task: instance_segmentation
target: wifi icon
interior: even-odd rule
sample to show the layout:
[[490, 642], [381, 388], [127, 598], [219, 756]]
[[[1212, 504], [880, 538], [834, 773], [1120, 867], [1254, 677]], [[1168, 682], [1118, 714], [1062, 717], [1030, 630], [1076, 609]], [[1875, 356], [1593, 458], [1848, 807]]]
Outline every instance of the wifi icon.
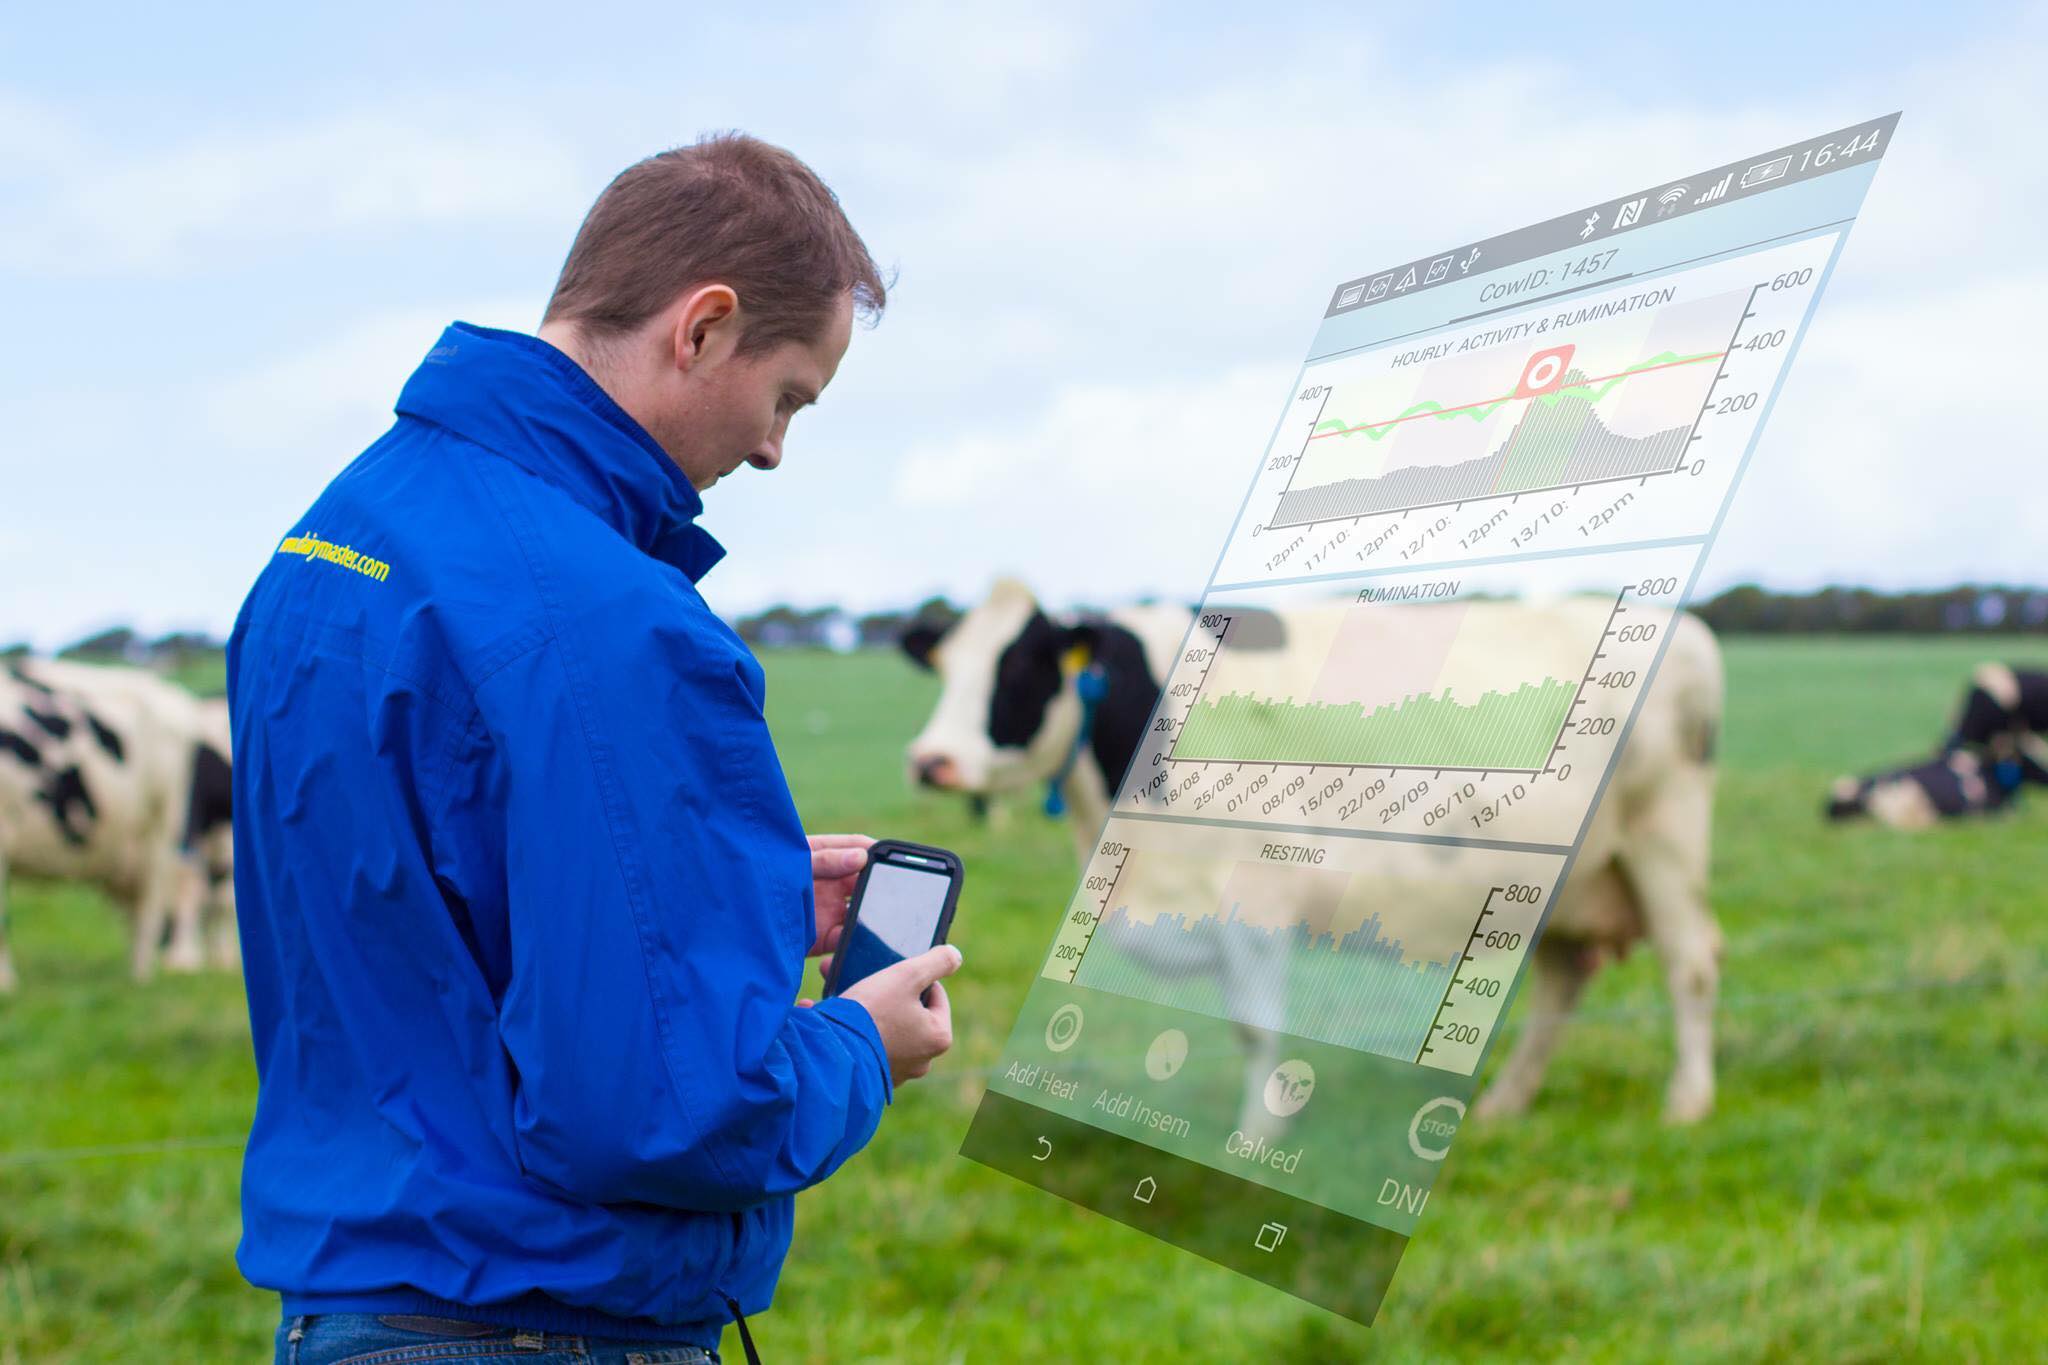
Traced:
[[1656, 213], [1657, 217], [1665, 216], [1672, 212], [1689, 192], [1689, 185], [1682, 183], [1673, 186], [1660, 193], [1657, 197], [1660, 206]]

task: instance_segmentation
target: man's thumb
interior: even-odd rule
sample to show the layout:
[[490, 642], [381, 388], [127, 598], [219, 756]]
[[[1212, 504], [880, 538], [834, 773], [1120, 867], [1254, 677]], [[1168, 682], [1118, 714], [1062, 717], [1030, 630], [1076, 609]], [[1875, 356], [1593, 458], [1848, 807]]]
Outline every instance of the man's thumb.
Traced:
[[943, 943], [897, 965], [897, 970], [902, 970], [909, 974], [920, 990], [955, 972], [962, 964], [962, 956], [957, 947]]

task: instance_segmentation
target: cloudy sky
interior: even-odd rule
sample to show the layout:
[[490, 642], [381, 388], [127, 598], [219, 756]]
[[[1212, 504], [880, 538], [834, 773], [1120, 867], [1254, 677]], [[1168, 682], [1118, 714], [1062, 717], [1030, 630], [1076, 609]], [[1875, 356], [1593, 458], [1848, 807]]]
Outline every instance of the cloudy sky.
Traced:
[[1202, 584], [1334, 281], [1896, 108], [1906, 114], [1713, 557], [1707, 583], [1934, 585], [1967, 578], [2048, 581], [2048, 450], [2037, 415], [2048, 285], [2041, 215], [2048, 207], [2048, 6], [1791, 6], [1641, 7], [1636, 21], [1550, 6], [1293, 7], [1100, 4], [779, 8], [771, 19], [695, 18], [691, 6], [355, 5], [320, 16], [180, 7], [38, 8], [0, 30], [0, 637], [54, 646], [107, 623], [223, 631], [276, 540], [336, 470], [387, 425], [396, 388], [450, 318], [531, 329], [583, 209], [624, 163], [712, 128], [739, 127], [796, 149], [831, 183], [898, 286], [880, 329], [860, 335], [824, 403], [798, 420], [780, 472], [745, 472], [714, 491], [705, 523], [735, 552], [705, 586], [731, 612], [782, 600], [887, 606], [1020, 573], [1056, 602], [1192, 595]]

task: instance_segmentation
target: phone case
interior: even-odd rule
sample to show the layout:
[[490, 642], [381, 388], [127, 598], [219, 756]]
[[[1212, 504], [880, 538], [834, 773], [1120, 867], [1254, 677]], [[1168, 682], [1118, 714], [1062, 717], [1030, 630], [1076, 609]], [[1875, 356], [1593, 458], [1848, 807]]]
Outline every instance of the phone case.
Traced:
[[[946, 942], [964, 878], [964, 866], [959, 857], [950, 850], [901, 840], [883, 839], [871, 845], [851, 898], [841, 942], [854, 924], [867, 887], [870, 871], [894, 854], [907, 854], [914, 858], [927, 859], [941, 864], [949, 883], [931, 946]], [[837, 962], [835, 958], [833, 977], [825, 982], [823, 994], [828, 997], [838, 993]]]

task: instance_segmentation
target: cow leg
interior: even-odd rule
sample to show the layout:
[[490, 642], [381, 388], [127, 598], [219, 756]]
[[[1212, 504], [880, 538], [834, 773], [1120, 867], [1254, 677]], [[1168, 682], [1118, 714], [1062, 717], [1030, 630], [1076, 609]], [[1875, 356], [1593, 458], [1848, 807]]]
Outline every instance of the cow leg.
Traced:
[[1534, 948], [1530, 1007], [1514, 1049], [1491, 1084], [1475, 1104], [1472, 1114], [1480, 1120], [1524, 1113], [1538, 1091], [1559, 1036], [1594, 969], [1594, 957], [1578, 943], [1547, 934]]
[[1258, 1027], [1240, 1024], [1236, 1030], [1245, 1047], [1244, 1084], [1239, 1117], [1239, 1130], [1249, 1139], [1276, 1140], [1285, 1129], [1285, 1121], [1272, 1114], [1265, 1104], [1264, 1096], [1267, 1083], [1281, 1059], [1280, 1036]]
[[1226, 1010], [1238, 1023], [1237, 1030], [1245, 1048], [1244, 1083], [1238, 1126], [1247, 1138], [1278, 1140], [1287, 1121], [1271, 1113], [1265, 1102], [1266, 1085], [1282, 1059], [1280, 1031], [1286, 1026], [1288, 951], [1278, 938], [1267, 941], [1235, 940], [1221, 944], [1220, 983]]
[[1096, 847], [1095, 841], [1100, 832], [1100, 826], [1087, 825], [1072, 815], [1068, 816], [1069, 834], [1074, 843], [1077, 863], [1082, 869], [1086, 869]]
[[137, 895], [131, 914], [131, 977], [138, 982], [147, 982], [154, 974], [158, 959], [158, 943], [163, 930], [164, 915], [160, 906], [153, 905], [147, 890]]
[[1945, 747], [1949, 750], [1987, 745], [2019, 728], [2020, 683], [2013, 669], [2004, 664], [1984, 663], [1973, 670], [1972, 683], [1958, 711], [1957, 720]]
[[152, 857], [135, 895], [132, 913], [131, 976], [138, 982], [148, 981], [155, 973], [173, 902], [181, 893], [182, 860], [166, 849]]
[[1631, 819], [1627, 844], [1619, 863], [1641, 906], [1648, 935], [1663, 964], [1674, 1015], [1676, 1062], [1667, 1092], [1664, 1118], [1673, 1123], [1691, 1123], [1708, 1115], [1714, 1099], [1713, 1018], [1718, 990], [1721, 937], [1706, 896], [1712, 791], [1711, 768], [1669, 773], [1647, 805]]
[[11, 952], [11, 941], [9, 933], [7, 883], [7, 867], [4, 859], [0, 859], [0, 995], [12, 995], [18, 987], [18, 980]]
[[1095, 850], [1095, 843], [1108, 819], [1111, 795], [1092, 755], [1084, 755], [1074, 766], [1061, 789], [1068, 808], [1067, 817], [1070, 835], [1074, 841], [1079, 864], [1085, 869]]
[[232, 877], [228, 876], [214, 879], [206, 907], [206, 924], [210, 963], [218, 969], [228, 971], [238, 970], [241, 962], [236, 906]]
[[188, 973], [200, 971], [205, 961], [202, 921], [208, 889], [208, 877], [203, 867], [194, 858], [181, 858], [173, 875], [173, 898], [170, 917], [170, 940], [164, 951], [163, 964], [166, 971]]

